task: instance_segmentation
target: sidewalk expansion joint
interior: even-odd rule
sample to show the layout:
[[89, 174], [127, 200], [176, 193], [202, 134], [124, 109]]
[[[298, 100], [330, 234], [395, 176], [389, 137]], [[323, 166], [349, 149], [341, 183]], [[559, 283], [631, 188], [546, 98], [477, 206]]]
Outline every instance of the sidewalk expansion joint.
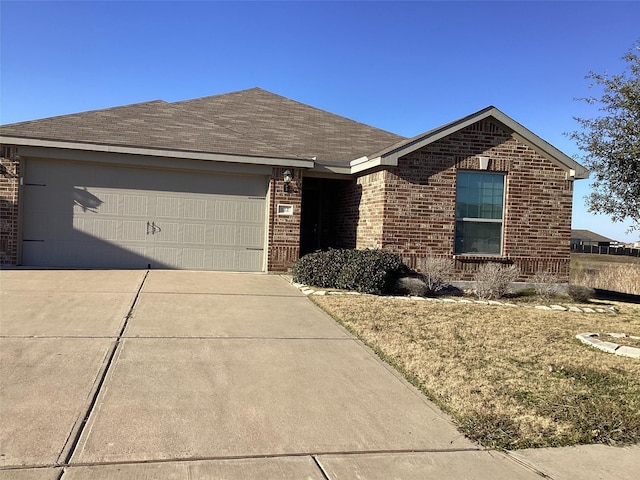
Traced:
[[[141, 293], [142, 289], [149, 274], [149, 270], [147, 270], [140, 284], [127, 314], [124, 319], [123, 324], [112, 346], [107, 354], [107, 359], [101, 373], [94, 391], [90, 402], [79, 427], [75, 433], [63, 461], [57, 466], [68, 466], [81, 438], [88, 421], [94, 409], [117, 352], [119, 348], [130, 319], [136, 306]], [[73, 431], [73, 428], [69, 436], [66, 441], [61, 453], [65, 451]]]
[[503, 451], [502, 453], [509, 459], [515, 463], [529, 470], [543, 478], [552, 480], [554, 478], [544, 473], [532, 465], [520, 459], [513, 455], [512, 455], [510, 451]]
[[332, 455], [348, 456], [371, 455], [418, 454], [422, 453], [428, 454], [497, 451], [480, 447], [473, 448], [425, 449], [391, 449], [369, 450], [327, 451], [297, 452], [270, 454], [228, 455], [210, 456], [183, 457], [137, 460], [122, 460], [87, 462], [77, 462], [71, 463], [67, 461], [54, 464], [32, 465], [25, 465], [6, 467], [0, 467], [0, 471], [5, 470], [19, 470], [29, 468], [63, 468], [130, 465], [137, 465], [175, 463], [182, 463], [212, 461], [271, 459], [298, 457], [318, 457]]

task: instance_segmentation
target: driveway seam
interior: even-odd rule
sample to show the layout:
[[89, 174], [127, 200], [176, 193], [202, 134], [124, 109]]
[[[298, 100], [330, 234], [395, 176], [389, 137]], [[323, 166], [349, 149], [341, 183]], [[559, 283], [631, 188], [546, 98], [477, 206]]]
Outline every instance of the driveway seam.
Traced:
[[[141, 282], [121, 328], [113, 344], [107, 354], [107, 359], [104, 367], [101, 372], [98, 382], [83, 418], [77, 431], [73, 434], [73, 429], [66, 441], [60, 454], [57, 464], [62, 465], [68, 465], [74, 453], [81, 438], [90, 416], [94, 409], [98, 398], [110, 369], [117, 351], [118, 351], [121, 341], [125, 332], [141, 293], [142, 289], [149, 274], [149, 270], [147, 270]], [[60, 461], [61, 455], [64, 455], [64, 460]], [[73, 437], [71, 443], [68, 441]]]
[[318, 458], [318, 456], [314, 454], [315, 455], [310, 455], [313, 460], [315, 464], [320, 471], [325, 480], [330, 480], [330, 478], [326, 471], [324, 469]]

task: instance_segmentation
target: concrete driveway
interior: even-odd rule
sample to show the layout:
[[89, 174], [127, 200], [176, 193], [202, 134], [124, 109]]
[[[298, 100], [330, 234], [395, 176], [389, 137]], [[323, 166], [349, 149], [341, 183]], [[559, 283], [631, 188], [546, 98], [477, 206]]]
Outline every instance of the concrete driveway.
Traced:
[[280, 276], [176, 271], [66, 271], [17, 269], [0, 271], [0, 479], [227, 478], [364, 479], [485, 478], [534, 479], [540, 476], [501, 453], [485, 451], [464, 438], [437, 408]]

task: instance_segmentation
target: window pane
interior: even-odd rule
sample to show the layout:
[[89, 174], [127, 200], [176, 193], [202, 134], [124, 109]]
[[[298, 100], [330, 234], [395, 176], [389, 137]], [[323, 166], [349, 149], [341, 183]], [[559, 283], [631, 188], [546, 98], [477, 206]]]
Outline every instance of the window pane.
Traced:
[[494, 219], [498, 220], [502, 219], [503, 213], [504, 185], [504, 175], [498, 173], [476, 172], [463, 172], [457, 173], [457, 199], [456, 214], [457, 218], [473, 218]]
[[501, 254], [501, 237], [502, 223], [491, 223], [463, 221], [456, 221], [455, 246], [455, 254], [467, 253], [490, 254]]

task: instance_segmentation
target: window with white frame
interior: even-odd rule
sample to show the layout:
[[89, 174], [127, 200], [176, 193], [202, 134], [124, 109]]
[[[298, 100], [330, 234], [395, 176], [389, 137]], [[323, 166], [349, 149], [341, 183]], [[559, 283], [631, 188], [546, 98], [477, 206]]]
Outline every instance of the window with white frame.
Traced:
[[455, 245], [454, 254], [482, 254], [497, 255], [501, 254], [503, 223], [505, 182], [505, 175], [501, 173], [470, 171], [458, 171], [457, 176]]

